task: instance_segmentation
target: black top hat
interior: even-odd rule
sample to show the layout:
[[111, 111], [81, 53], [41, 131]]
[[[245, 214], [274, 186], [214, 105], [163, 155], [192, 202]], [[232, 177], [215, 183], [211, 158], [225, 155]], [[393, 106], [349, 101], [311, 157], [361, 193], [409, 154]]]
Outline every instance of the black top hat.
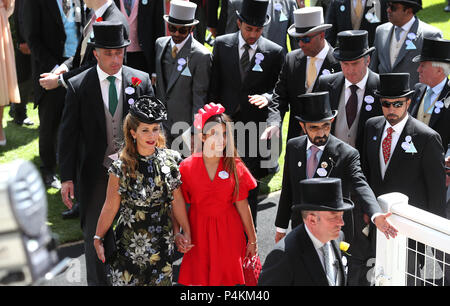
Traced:
[[132, 105], [130, 108], [129, 113], [135, 117], [141, 122], [145, 123], [150, 124], [161, 122], [167, 120], [167, 113], [165, 105], [161, 101], [156, 98], [152, 96], [148, 96], [144, 95], [139, 97]]
[[238, 18], [243, 22], [252, 26], [262, 27], [266, 25], [270, 22], [270, 15], [267, 14], [267, 9], [269, 2], [268, 0], [244, 0], [242, 4], [241, 11], [236, 11]]
[[294, 116], [298, 120], [304, 122], [316, 123], [325, 121], [330, 120], [336, 116], [338, 112], [337, 110], [331, 110], [328, 92], [315, 92], [301, 95], [297, 97], [297, 101], [300, 105], [301, 112], [301, 116]]
[[294, 203], [292, 210], [295, 211], [303, 210], [320, 211], [346, 211], [354, 208], [354, 204], [351, 200], [343, 198], [342, 194], [341, 179], [337, 178], [313, 178], [311, 179], [307, 179], [300, 181], [299, 191], [300, 193], [300, 203]]
[[422, 0], [389, 0], [388, 2], [404, 4], [404, 5], [416, 8], [417, 10], [421, 10], [422, 8]]
[[378, 89], [374, 91], [374, 95], [378, 97], [383, 98], [393, 99], [398, 98], [405, 97], [415, 92], [409, 88], [409, 80], [410, 76], [409, 73], [387, 73], [385, 74], [380, 74], [380, 83]]
[[413, 62], [426, 61], [433, 61], [450, 63], [450, 40], [447, 40], [439, 38], [425, 38], [424, 36], [421, 54], [413, 58]]
[[92, 41], [88, 43], [96, 48], [109, 49], [116, 49], [123, 48], [129, 45], [130, 41], [125, 38], [124, 26], [121, 22], [104, 21], [100, 22], [95, 22], [93, 25], [93, 31], [94, 37]]
[[338, 41], [338, 47], [335, 48], [333, 54], [336, 59], [340, 61], [351, 61], [356, 60], [374, 51], [375, 47], [369, 48], [368, 41], [368, 32], [365, 30], [350, 30], [344, 31], [338, 33], [337, 37]]

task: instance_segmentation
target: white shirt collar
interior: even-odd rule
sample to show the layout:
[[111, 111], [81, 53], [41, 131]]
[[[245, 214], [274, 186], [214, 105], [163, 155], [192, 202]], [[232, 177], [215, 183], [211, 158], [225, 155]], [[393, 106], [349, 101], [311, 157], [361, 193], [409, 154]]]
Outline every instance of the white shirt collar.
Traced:
[[[99, 78], [100, 82], [101, 82], [107, 79], [110, 75], [105, 72], [100, 68], [98, 64], [97, 65], [97, 71]], [[114, 76], [119, 80], [122, 80], [122, 67]]]
[[189, 38], [190, 38], [191, 34], [189, 34], [181, 43], [177, 44], [176, 45], [172, 38], [170, 40], [171, 47], [172, 49], [175, 45], [177, 48], [177, 52], [179, 52], [183, 47]]
[[[239, 49], [243, 48], [243, 47], [246, 43], [243, 37], [242, 36], [241, 31], [239, 31], [239, 36], [238, 34], [239, 40], [239, 46], [238, 44]], [[257, 48], [259, 39], [252, 45], [249, 46], [254, 50], [258, 49]]]
[[[366, 69], [366, 73], [362, 80], [356, 84], [359, 89], [364, 89], [366, 85], [368, 77], [368, 69]], [[346, 89], [353, 85], [351, 82], [346, 79], [345, 80], [345, 87]]]
[[105, 12], [110, 5], [112, 4], [112, 0], [108, 0], [105, 4], [96, 10], [95, 9], [95, 14], [97, 18], [100, 17], [102, 17]]
[[396, 133], [401, 133], [403, 130], [405, 126], [409, 116], [408, 113], [400, 122], [393, 126], [391, 126], [389, 122], [386, 119], [386, 126], [385, 124], [384, 133], [390, 127], [392, 127]]
[[326, 144], [322, 146], [317, 146], [315, 145], [310, 141], [308, 135], [307, 138], [307, 145], [306, 150], [309, 150], [310, 147], [314, 145], [315, 146], [321, 150], [322, 151], [323, 151], [326, 145]]
[[324, 245], [324, 243], [322, 242], [313, 235], [308, 228], [306, 224], [305, 223], [305, 228], [307, 233], [311, 240], [316, 250], [317, 250], [323, 247]]
[[412, 26], [415, 21], [415, 16], [413, 16], [409, 21], [402, 26], [401, 27], [404, 31], [409, 32]]
[[[443, 89], [448, 80], [448, 78], [444, 78], [441, 82], [432, 88], [432, 89], [435, 95], [436, 94], [440, 94], [440, 93]], [[427, 86], [427, 91], [430, 87], [431, 86]]]

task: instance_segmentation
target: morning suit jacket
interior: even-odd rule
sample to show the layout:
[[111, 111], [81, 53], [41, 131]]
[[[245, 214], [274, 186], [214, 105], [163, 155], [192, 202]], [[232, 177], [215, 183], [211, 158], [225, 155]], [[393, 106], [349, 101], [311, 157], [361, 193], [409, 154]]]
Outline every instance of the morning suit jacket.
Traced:
[[390, 52], [390, 47], [392, 35], [394, 35], [394, 30], [395, 26], [389, 22], [383, 24], [377, 27], [375, 37], [374, 45], [376, 49], [372, 54], [371, 58], [370, 69], [375, 72], [380, 74], [385, 73], [410, 73], [410, 88], [414, 88], [414, 85], [419, 82], [419, 76], [417, 71], [419, 64], [411, 61], [415, 56], [420, 55], [424, 37], [431, 38], [442, 38], [442, 32], [438, 29], [428, 24], [421, 21], [416, 17], [416, 19], [411, 27], [409, 33], [414, 33], [415, 37], [412, 41], [416, 48], [407, 50], [407, 44], [408, 38], [405, 39], [405, 42], [401, 48], [395, 62], [391, 67]]
[[[104, 104], [96, 65], [69, 80], [66, 98], [61, 124], [58, 144], [60, 175], [62, 182], [73, 180], [78, 173], [80, 186], [81, 199], [80, 203], [86, 203], [87, 190], [98, 177], [104, 173], [103, 161], [107, 146], [107, 142]], [[122, 74], [123, 108], [123, 118], [129, 111], [129, 99], [136, 99], [142, 95], [154, 95], [149, 75], [144, 72], [123, 66]], [[136, 77], [143, 81], [140, 85], [135, 87], [135, 92], [130, 95], [124, 92], [126, 88], [132, 86], [131, 77]]]
[[[41, 99], [46, 91], [39, 83], [40, 75], [51, 71], [65, 59], [63, 58], [66, 38], [66, 35], [59, 7], [57, 1], [41, 0], [28, 0], [23, 5], [27, 7], [23, 11], [23, 21], [25, 38], [31, 50], [35, 104], [39, 104]], [[81, 25], [77, 22], [78, 31], [82, 32]]]
[[[288, 28], [295, 23], [293, 12], [298, 8], [296, 0], [283, 0], [275, 2], [270, 0], [266, 11], [271, 18], [270, 23], [264, 27], [262, 35], [268, 39], [283, 47], [285, 55], [288, 51], [287, 44], [287, 35], [280, 35], [280, 33], [287, 33]], [[238, 18], [236, 12], [241, 10], [243, 0], [228, 0], [228, 11], [226, 25], [225, 34], [234, 33], [239, 30], [237, 23]], [[291, 51], [299, 48], [298, 41], [293, 37], [289, 36]], [[280, 4], [280, 10], [276, 10], [274, 3]]]
[[[362, 103], [360, 110], [360, 115], [358, 125], [358, 130], [356, 140], [356, 149], [361, 153], [363, 148], [364, 140], [364, 130], [366, 121], [372, 117], [382, 115], [381, 105], [378, 98], [372, 93], [379, 86], [379, 75], [373, 72], [369, 68], [369, 72]], [[314, 91], [326, 91], [330, 92], [330, 103], [332, 110], [338, 110], [341, 94], [344, 89], [345, 83], [345, 78], [343, 72], [339, 72], [334, 74], [320, 76], [318, 83]], [[374, 102], [370, 104], [372, 108], [369, 112], [365, 109], [368, 104], [364, 98], [370, 96], [374, 99]], [[334, 135], [336, 120], [333, 123], [331, 133]]]
[[[306, 93], [307, 88], [305, 87], [307, 62], [307, 58], [301, 49], [289, 52], [286, 56], [286, 59], [279, 76], [274, 92], [273, 97], [268, 106], [269, 113], [267, 121], [269, 125], [276, 125], [281, 126], [282, 121], [286, 112], [290, 111], [290, 116], [287, 140], [301, 135], [301, 128], [298, 121], [294, 116], [301, 114], [300, 105], [296, 102], [298, 96]], [[324, 74], [337, 72], [341, 70], [339, 62], [333, 57], [333, 48], [330, 48], [327, 55], [317, 76]]]
[[[450, 113], [449, 104], [448, 104], [441, 108], [439, 113], [433, 112], [430, 119], [428, 126], [438, 132], [441, 137], [442, 142], [444, 150], [446, 153], [450, 142]], [[415, 91], [412, 98], [410, 106], [408, 111], [412, 117], [417, 118], [418, 111], [427, 89], [427, 85], [421, 83], [415, 84]], [[450, 80], [444, 86], [440, 94], [437, 99], [437, 101], [444, 101], [450, 98]]]
[[[383, 180], [381, 176], [380, 165], [380, 149], [384, 127], [387, 120], [382, 116], [372, 118], [367, 121], [365, 132], [365, 141], [363, 157], [363, 168], [369, 183], [377, 197], [390, 192], [399, 192], [409, 196], [409, 204], [445, 218], [446, 214], [445, 204], [446, 200], [444, 160], [444, 152], [439, 134], [418, 120], [408, 115], [408, 119], [395, 148], [392, 152], [389, 163]], [[418, 153], [406, 153], [402, 146], [406, 136], [410, 136]]]
[[[143, 0], [134, 0], [139, 2], [138, 13], [137, 17], [138, 23], [137, 28], [139, 44], [146, 58], [149, 67], [148, 68], [150, 73], [155, 72], [155, 41], [156, 39], [165, 35], [165, 24], [163, 18], [164, 12], [163, 3], [165, 2], [158, 0], [148, 0], [145, 5]], [[120, 0], [114, 0], [115, 5], [120, 9]]]
[[[83, 71], [96, 65], [97, 61], [93, 53], [95, 48], [91, 45], [87, 45], [84, 57], [81, 60], [81, 50], [82, 44], [84, 37], [81, 37], [79, 41], [75, 55], [64, 62], [64, 64], [68, 67], [69, 71], [63, 74], [63, 78], [66, 83], [72, 77], [82, 72]], [[106, 10], [102, 16], [96, 16], [97, 18], [101, 17], [105, 21], [118, 21], [123, 23], [124, 27], [124, 35], [125, 39], [128, 39], [129, 33], [129, 26], [127, 21], [125, 17], [122, 13], [116, 6], [113, 1], [109, 7]], [[92, 9], [89, 14], [86, 18], [86, 26], [89, 21], [95, 12]]]
[[[326, 30], [326, 39], [332, 46], [336, 47], [337, 38], [337, 34], [342, 31], [353, 30], [351, 15], [351, 0], [334, 0], [330, 2], [330, 7], [327, 11], [325, 23], [334, 25], [332, 27]], [[381, 18], [380, 22], [374, 23], [369, 22], [365, 17], [366, 13], [373, 7], [366, 5], [370, 3], [367, 1], [362, 14], [360, 27], [356, 30], [366, 30], [368, 33], [368, 40], [369, 46], [373, 46], [376, 28], [380, 25], [388, 21], [387, 14], [387, 1], [383, 0], [380, 0], [381, 8]]]
[[[156, 62], [155, 64], [157, 77], [156, 84], [156, 97], [162, 101], [167, 107], [168, 116], [167, 121], [163, 123], [168, 132], [174, 123], [180, 121], [185, 122], [192, 126], [194, 116], [197, 112], [207, 101], [207, 96], [211, 71], [211, 65], [212, 59], [210, 51], [191, 36], [189, 36], [185, 44], [177, 54], [174, 65], [169, 68], [171, 71], [170, 77], [165, 85], [163, 74], [163, 66], [162, 61], [167, 48], [171, 49], [171, 36], [160, 37], [156, 42]], [[178, 60], [183, 59], [187, 62], [178, 71]], [[184, 71], [189, 71], [190, 75], [184, 75]]]
[[[214, 46], [211, 78], [209, 94], [209, 101], [212, 102], [220, 103], [224, 106], [226, 114], [230, 115], [234, 122], [242, 122], [245, 124], [249, 122], [254, 122], [257, 126], [261, 123], [265, 123], [268, 115], [268, 111], [267, 106], [261, 109], [249, 103], [248, 95], [264, 95], [270, 102], [274, 87], [284, 59], [282, 48], [278, 45], [261, 36], [257, 43], [258, 45], [255, 53], [250, 62], [250, 67], [245, 79], [241, 82], [239, 51], [239, 32], [224, 35], [217, 38]], [[247, 153], [240, 153], [243, 158], [246, 165], [257, 178], [267, 175], [267, 169], [263, 170], [259, 167], [255, 165], [260, 163], [258, 158], [254, 160], [255, 166], [250, 165], [246, 159]], [[264, 58], [260, 63], [261, 71], [252, 71], [255, 66], [256, 53], [261, 53]], [[262, 133], [261, 129], [258, 129], [258, 136]], [[260, 157], [260, 150], [256, 155]], [[245, 141], [248, 143], [248, 136]], [[247, 152], [249, 145], [246, 145]]]
[[[258, 286], [329, 286], [326, 274], [314, 245], [305, 229], [305, 225], [303, 224], [297, 227], [285, 237], [278, 242], [266, 258], [258, 281]], [[336, 258], [338, 261], [338, 267], [341, 277], [340, 284], [346, 285], [347, 281], [347, 277], [345, 271], [345, 267], [342, 261], [342, 255], [339, 248], [339, 244], [343, 237], [342, 232], [338, 239], [330, 241]]]
[[[344, 212], [344, 220], [345, 224], [343, 228], [347, 241], [351, 243], [354, 237], [354, 231], [360, 232], [365, 225], [359, 223], [355, 225], [353, 220], [361, 221], [363, 212], [370, 217], [376, 213], [381, 213], [381, 210], [375, 197], [361, 169], [360, 160], [360, 156], [357, 150], [330, 134], [328, 140], [318, 164], [318, 168], [323, 168], [321, 164], [327, 163], [325, 169], [329, 177], [340, 178], [342, 181], [342, 191], [343, 197], [350, 199], [350, 194], [355, 204], [355, 209]], [[300, 181], [307, 178], [307, 154], [306, 150], [307, 142], [307, 134], [291, 139], [287, 142], [281, 194], [279, 201], [275, 223], [275, 227], [288, 228], [289, 222], [292, 219], [292, 229], [302, 222], [301, 217], [290, 213], [293, 205], [300, 204], [301, 195], [299, 191]], [[320, 177], [316, 171], [314, 177]]]

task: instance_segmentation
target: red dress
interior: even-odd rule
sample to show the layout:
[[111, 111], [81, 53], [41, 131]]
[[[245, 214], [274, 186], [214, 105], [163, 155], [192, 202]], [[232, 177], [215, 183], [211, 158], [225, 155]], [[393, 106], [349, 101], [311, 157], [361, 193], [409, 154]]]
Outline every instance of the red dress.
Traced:
[[[223, 169], [223, 157], [220, 161], [213, 182], [209, 177], [201, 154], [194, 154], [181, 163], [180, 169], [182, 184], [181, 188], [186, 202], [191, 204], [189, 211], [189, 218], [193, 248], [183, 256], [179, 274], [178, 283], [185, 285], [230, 286], [244, 284], [244, 279], [242, 265], [246, 250], [246, 243], [243, 224], [233, 201], [233, 195], [235, 183], [234, 176]], [[242, 161], [237, 161], [236, 166], [239, 179], [239, 192], [238, 201], [246, 199], [248, 195], [248, 191], [255, 188], [257, 183]]]

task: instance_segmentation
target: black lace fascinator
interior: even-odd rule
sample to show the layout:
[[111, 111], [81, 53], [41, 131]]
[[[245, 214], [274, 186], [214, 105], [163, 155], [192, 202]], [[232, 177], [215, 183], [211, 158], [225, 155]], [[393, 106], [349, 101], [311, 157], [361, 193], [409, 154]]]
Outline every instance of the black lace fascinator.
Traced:
[[154, 97], [145, 95], [139, 97], [132, 105], [130, 108], [129, 113], [135, 117], [141, 122], [149, 124], [158, 123], [167, 120], [167, 113], [165, 105], [161, 101]]

